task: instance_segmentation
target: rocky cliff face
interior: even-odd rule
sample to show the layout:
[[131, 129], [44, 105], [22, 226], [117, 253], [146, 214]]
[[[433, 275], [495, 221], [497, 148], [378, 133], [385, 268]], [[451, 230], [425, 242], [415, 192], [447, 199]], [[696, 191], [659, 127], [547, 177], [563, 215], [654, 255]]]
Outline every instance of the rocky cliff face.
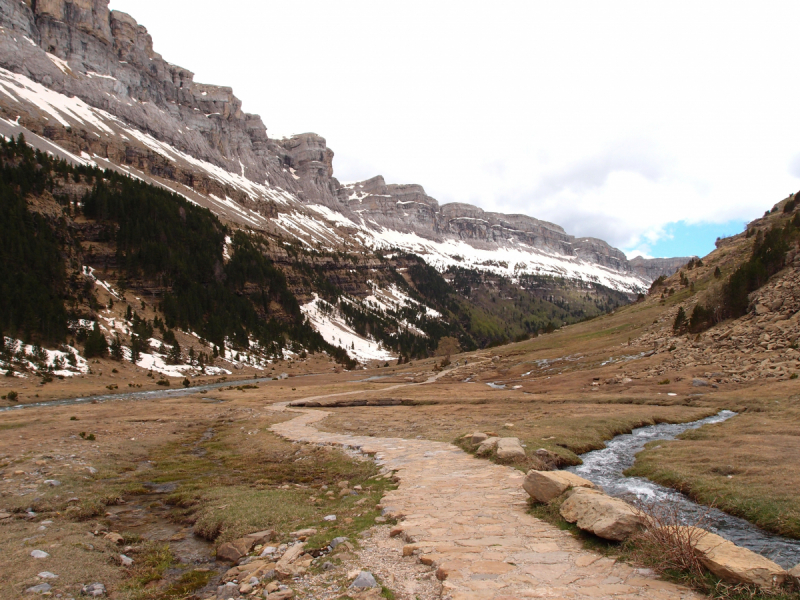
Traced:
[[633, 271], [643, 277], [652, 281], [663, 275], [668, 276], [675, 274], [680, 268], [687, 264], [690, 259], [695, 257], [658, 258], [650, 259], [645, 259], [641, 257], [636, 257], [628, 262]]
[[523, 215], [503, 215], [458, 202], [441, 206], [419, 185], [389, 185], [380, 176], [355, 184], [341, 185], [333, 176], [333, 152], [320, 135], [308, 133], [281, 140], [270, 139], [260, 116], [245, 113], [230, 88], [196, 83], [192, 72], [171, 64], [154, 51], [152, 37], [129, 15], [108, 9], [108, 0], [0, 0], [0, 81], [0, 112], [8, 120], [2, 127], [12, 133], [20, 127], [53, 142], [69, 160], [83, 160], [149, 177], [207, 207], [234, 223], [319, 245], [358, 244], [374, 247], [397, 247], [433, 257], [431, 262], [441, 269], [473, 253], [471, 267], [500, 270], [507, 275], [529, 273], [590, 280], [631, 292], [645, 288], [653, 278], [672, 272], [672, 262], [628, 262], [622, 253], [601, 240], [571, 237], [560, 226]]

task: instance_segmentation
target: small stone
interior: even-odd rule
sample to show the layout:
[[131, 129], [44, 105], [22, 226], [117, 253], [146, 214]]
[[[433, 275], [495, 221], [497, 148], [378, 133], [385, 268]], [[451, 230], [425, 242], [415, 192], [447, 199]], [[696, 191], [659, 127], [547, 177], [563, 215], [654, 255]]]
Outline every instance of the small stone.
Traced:
[[113, 532], [108, 532], [103, 538], [117, 545], [121, 545], [124, 543], [124, 539], [119, 533]]
[[692, 382], [692, 386], [695, 387], [706, 387], [710, 385], [709, 382], [703, 379], [699, 378], [694, 378]]
[[59, 576], [51, 572], [45, 571], [41, 572], [36, 575], [40, 578], [45, 579], [58, 579]]
[[328, 561], [327, 561], [323, 563], [321, 567], [323, 571], [328, 571], [332, 570], [336, 568], [334, 564]]
[[337, 520], [337, 519], [336, 515], [328, 515], [324, 517], [323, 518], [324, 521], [333, 522]]
[[106, 593], [106, 589], [103, 583], [94, 583], [87, 585], [83, 586], [81, 590], [81, 594], [86, 596], [93, 597], [103, 597]]
[[330, 543], [330, 548], [334, 549], [339, 545], [347, 541], [347, 537], [338, 537], [333, 539]]
[[217, 587], [217, 600], [226, 600], [231, 597], [235, 597], [238, 596], [238, 585], [231, 582], [229, 582], [224, 585]]
[[349, 587], [351, 589], [365, 589], [374, 588], [378, 587], [378, 584], [371, 572], [365, 571], [361, 571]]
[[309, 528], [300, 530], [289, 533], [291, 536], [296, 538], [305, 537], [310, 537], [316, 534], [318, 530], [314, 528]]
[[243, 583], [245, 584], [240, 585], [238, 590], [240, 594], [248, 594], [253, 590], [253, 586], [252, 585], [248, 583]]
[[125, 567], [129, 567], [132, 566], [134, 562], [133, 559], [123, 554], [119, 556], [121, 564]]
[[25, 590], [25, 593], [30, 594], [42, 594], [50, 592], [52, 588], [51, 584], [46, 583], [42, 583], [35, 586], [30, 587]]
[[0, 521], [3, 520], [9, 519], [13, 516], [9, 513], [3, 512], [0, 512]]
[[273, 554], [277, 551], [277, 548], [273, 546], [269, 546], [264, 548], [261, 552], [260, 557], [264, 557]]
[[375, 517], [375, 522], [378, 523], [385, 523], [387, 522], [387, 518], [382, 516], [379, 516]]
[[353, 487], [353, 490], [361, 491], [363, 489], [361, 485], [357, 485]]
[[30, 554], [30, 556], [36, 559], [44, 559], [49, 557], [50, 555], [47, 553], [43, 551], [39, 550], [33, 550]]
[[43, 483], [52, 487], [57, 487], [61, 485], [61, 482], [58, 480], [45, 480]]
[[339, 488], [344, 489], [348, 488], [349, 486], [349, 482], [347, 481], [341, 481], [337, 484]]

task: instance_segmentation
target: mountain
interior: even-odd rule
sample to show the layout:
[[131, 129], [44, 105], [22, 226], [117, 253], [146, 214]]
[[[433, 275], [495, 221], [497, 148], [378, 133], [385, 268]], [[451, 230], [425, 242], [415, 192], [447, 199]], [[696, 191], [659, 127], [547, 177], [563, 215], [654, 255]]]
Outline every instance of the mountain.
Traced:
[[[251, 235], [265, 258], [278, 269], [309, 322], [334, 346], [344, 347], [363, 361], [434, 352], [443, 338], [459, 339], [462, 348], [499, 343], [612, 310], [645, 290], [660, 275], [670, 275], [689, 258], [632, 261], [600, 239], [571, 237], [560, 226], [523, 215], [504, 215], [459, 202], [441, 205], [418, 185], [387, 184], [380, 175], [363, 182], [342, 184], [333, 175], [333, 153], [323, 137], [311, 132], [282, 139], [270, 138], [260, 117], [246, 113], [230, 88], [196, 83], [192, 72], [166, 62], [155, 50], [147, 30], [126, 13], [108, 10], [108, 0], [0, 0], [0, 133], [11, 139], [23, 134], [28, 145], [77, 167], [122, 174], [168, 191], [216, 215], [231, 240], [237, 230]], [[106, 272], [110, 279], [130, 277], [113, 258], [120, 252], [119, 243], [99, 254], [92, 234], [83, 238], [93, 249], [80, 254], [85, 267]], [[139, 276], [135, 283], [161, 303], [171, 288]], [[280, 321], [286, 314], [271, 315], [268, 306], [260, 317]], [[62, 192], [78, 202], [75, 189]], [[218, 248], [229, 258], [231, 244]], [[103, 185], [119, 180], [104, 174]], [[404, 334], [420, 339], [400, 342]]]

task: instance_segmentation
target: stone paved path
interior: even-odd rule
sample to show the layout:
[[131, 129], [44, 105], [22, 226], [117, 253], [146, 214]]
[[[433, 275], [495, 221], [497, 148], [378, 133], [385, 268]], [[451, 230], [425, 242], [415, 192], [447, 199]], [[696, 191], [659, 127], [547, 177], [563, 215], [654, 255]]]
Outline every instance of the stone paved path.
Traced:
[[272, 431], [290, 440], [355, 448], [373, 455], [379, 463], [396, 472], [400, 487], [384, 496], [382, 505], [401, 520], [398, 527], [407, 543], [403, 553], [417, 555], [420, 561], [433, 567], [443, 581], [444, 597], [454, 600], [507, 600], [527, 598], [572, 599], [677, 599], [698, 600], [702, 597], [685, 588], [655, 579], [649, 573], [585, 550], [570, 534], [527, 514], [527, 495], [521, 487], [523, 476], [518, 470], [475, 458], [450, 444], [423, 440], [354, 436], [322, 432], [312, 426], [330, 414], [321, 410], [291, 409], [285, 404], [275, 404], [273, 409], [298, 411], [299, 417], [273, 426]]

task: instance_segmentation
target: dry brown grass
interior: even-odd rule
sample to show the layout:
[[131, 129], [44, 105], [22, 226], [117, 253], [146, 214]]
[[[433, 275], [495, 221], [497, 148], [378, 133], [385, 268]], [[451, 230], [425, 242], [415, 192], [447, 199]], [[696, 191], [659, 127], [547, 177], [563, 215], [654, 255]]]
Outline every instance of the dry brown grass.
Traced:
[[333, 408], [330, 415], [320, 426], [327, 431], [386, 437], [420, 438], [451, 442], [462, 435], [479, 431], [507, 437], [518, 437], [526, 445], [528, 453], [544, 448], [559, 455], [562, 465], [580, 463], [577, 454], [602, 447], [605, 441], [620, 433], [627, 432], [636, 427], [659, 422], [682, 422], [695, 420], [716, 412], [715, 408], [634, 404], [613, 404], [545, 399], [518, 394], [511, 397], [506, 393], [475, 384], [475, 394], [457, 393], [452, 385], [435, 385], [420, 387], [401, 395], [432, 403], [413, 406]]

